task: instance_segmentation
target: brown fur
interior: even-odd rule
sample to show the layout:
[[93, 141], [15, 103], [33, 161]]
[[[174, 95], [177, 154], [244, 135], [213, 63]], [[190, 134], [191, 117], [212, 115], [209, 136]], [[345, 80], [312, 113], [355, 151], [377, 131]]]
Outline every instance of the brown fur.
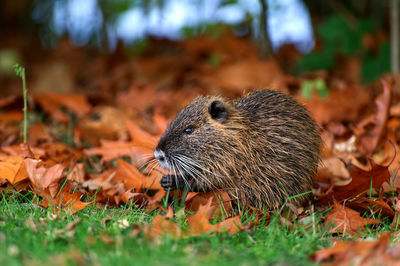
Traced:
[[[163, 176], [162, 185], [167, 189], [181, 188], [188, 183], [193, 191], [209, 191], [213, 189], [222, 189], [227, 191], [233, 198], [246, 199], [252, 206], [260, 208], [276, 208], [280, 206], [290, 197], [304, 193], [311, 190], [314, 175], [316, 171], [320, 156], [320, 138], [317, 125], [310, 116], [306, 109], [289, 96], [273, 90], [261, 90], [231, 102], [221, 97], [199, 97], [194, 100], [179, 113], [170, 124], [160, 140], [156, 150], [163, 151], [169, 168], [175, 168], [176, 176]], [[225, 109], [226, 113], [216, 113], [222, 117], [212, 118], [210, 111], [210, 105], [216, 101]], [[305, 204], [311, 193], [290, 200], [297, 205]], [[183, 131], [190, 126], [193, 130], [192, 134], [184, 134]], [[190, 163], [184, 158], [190, 158]]]

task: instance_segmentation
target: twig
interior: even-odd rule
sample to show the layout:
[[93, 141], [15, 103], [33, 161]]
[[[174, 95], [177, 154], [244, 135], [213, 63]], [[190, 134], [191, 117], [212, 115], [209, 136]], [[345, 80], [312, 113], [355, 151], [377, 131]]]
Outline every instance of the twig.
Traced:
[[22, 79], [23, 85], [23, 96], [24, 104], [23, 111], [24, 115], [23, 126], [23, 135], [24, 143], [28, 142], [27, 141], [27, 98], [27, 91], [26, 84], [25, 71], [24, 67], [21, 66], [17, 64], [16, 64], [13, 66], [17, 76], [18, 76]]

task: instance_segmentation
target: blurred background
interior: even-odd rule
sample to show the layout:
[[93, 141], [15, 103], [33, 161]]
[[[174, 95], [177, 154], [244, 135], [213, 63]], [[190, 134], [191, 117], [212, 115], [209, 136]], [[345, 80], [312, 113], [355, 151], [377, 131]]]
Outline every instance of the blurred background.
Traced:
[[[315, 1], [309, 0], [88, 0], [17, 0], [0, 2], [0, 97], [23, 93], [12, 66], [17, 62], [26, 68], [29, 90], [31, 94], [48, 91], [63, 93], [82, 92], [97, 100], [118, 99], [120, 104], [141, 109], [158, 100], [161, 113], [174, 113], [176, 108], [162, 107], [162, 102], [182, 97], [187, 100], [199, 93], [215, 93], [234, 97], [250, 90], [262, 88], [273, 88], [310, 98], [314, 92], [324, 98], [334, 89], [345, 87], [349, 84], [361, 84], [373, 92], [376, 80], [391, 71], [391, 47], [390, 43], [391, 15], [391, 1], [367, 0], [354, 1], [344, 0]], [[153, 98], [149, 92], [170, 92]], [[147, 98], [133, 104], [132, 99]]]

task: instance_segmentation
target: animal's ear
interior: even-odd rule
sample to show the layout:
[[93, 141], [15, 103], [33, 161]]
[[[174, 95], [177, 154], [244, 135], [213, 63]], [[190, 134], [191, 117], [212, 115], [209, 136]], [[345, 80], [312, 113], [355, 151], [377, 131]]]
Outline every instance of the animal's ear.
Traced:
[[211, 103], [208, 108], [208, 112], [209, 112], [212, 119], [217, 120], [226, 118], [228, 114], [227, 111], [227, 110], [223, 104], [220, 101], [216, 100], [212, 102]]

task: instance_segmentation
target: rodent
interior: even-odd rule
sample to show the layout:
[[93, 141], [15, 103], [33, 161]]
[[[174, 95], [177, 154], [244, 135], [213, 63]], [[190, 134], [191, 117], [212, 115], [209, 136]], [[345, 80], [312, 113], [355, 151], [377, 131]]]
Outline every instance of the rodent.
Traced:
[[274, 209], [278, 208], [290, 198], [289, 202], [298, 206], [306, 204], [310, 198], [313, 180], [320, 158], [320, 149], [321, 141], [318, 125], [311, 117], [306, 108], [289, 96], [278, 91], [265, 89], [257, 91], [233, 101], [217, 96], [199, 96], [177, 114], [161, 137], [153, 154], [163, 169], [173, 170], [175, 174], [163, 175], [160, 183], [164, 189], [182, 189], [186, 187], [191, 191], [210, 191], [216, 189], [226, 190], [233, 199], [238, 199], [254, 207]]

